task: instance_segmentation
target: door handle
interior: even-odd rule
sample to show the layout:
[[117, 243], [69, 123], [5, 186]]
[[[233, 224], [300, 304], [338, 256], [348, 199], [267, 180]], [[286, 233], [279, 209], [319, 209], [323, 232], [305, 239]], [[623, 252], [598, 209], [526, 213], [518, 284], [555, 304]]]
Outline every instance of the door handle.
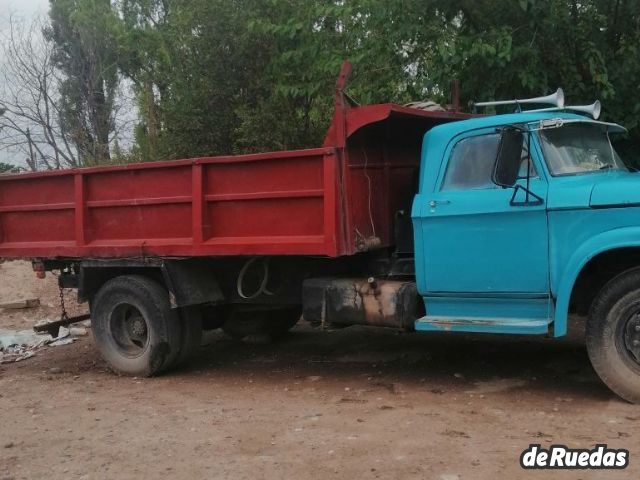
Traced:
[[451, 203], [449, 200], [430, 200], [429, 203], [428, 202], [430, 208], [434, 208], [439, 205], [447, 205]]

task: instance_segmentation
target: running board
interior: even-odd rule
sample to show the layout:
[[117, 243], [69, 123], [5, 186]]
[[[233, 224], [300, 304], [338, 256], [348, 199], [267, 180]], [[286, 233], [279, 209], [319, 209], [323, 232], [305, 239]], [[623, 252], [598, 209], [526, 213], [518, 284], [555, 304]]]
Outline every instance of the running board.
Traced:
[[415, 331], [436, 331], [440, 332], [445, 331], [462, 332], [485, 333], [514, 334], [548, 334], [552, 319], [505, 318], [463, 317], [426, 316], [415, 321]]

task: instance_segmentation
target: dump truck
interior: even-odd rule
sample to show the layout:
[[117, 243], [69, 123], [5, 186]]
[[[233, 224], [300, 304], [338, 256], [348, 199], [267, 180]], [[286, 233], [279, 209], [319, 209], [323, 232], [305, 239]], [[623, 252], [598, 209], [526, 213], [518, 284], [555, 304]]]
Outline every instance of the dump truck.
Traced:
[[[565, 107], [562, 92], [534, 99], [476, 104], [481, 108], [512, 104], [514, 113], [472, 115], [455, 109], [423, 109], [393, 104], [357, 105], [344, 91], [351, 67], [346, 63], [337, 81], [332, 122], [323, 145], [314, 149], [6, 175], [0, 177], [0, 258], [29, 258], [38, 277], [56, 271], [60, 289], [77, 289], [78, 301], [88, 302], [95, 345], [112, 370], [129, 375], [153, 376], [187, 361], [201, 343], [202, 330], [221, 328], [235, 339], [253, 335], [283, 336], [301, 317], [318, 326], [366, 325], [420, 332], [565, 336], [570, 322], [585, 322], [586, 345], [593, 367], [605, 384], [626, 401], [640, 402], [640, 177], [623, 164], [609, 138], [624, 127], [598, 120], [599, 106]], [[79, 319], [65, 315], [46, 327], [51, 330]], [[525, 109], [535, 103], [544, 108]]]

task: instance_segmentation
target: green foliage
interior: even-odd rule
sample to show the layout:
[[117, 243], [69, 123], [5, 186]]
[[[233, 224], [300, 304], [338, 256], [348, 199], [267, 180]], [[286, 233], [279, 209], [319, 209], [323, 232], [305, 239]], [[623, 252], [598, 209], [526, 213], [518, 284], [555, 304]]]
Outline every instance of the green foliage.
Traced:
[[322, 141], [331, 115], [334, 83], [342, 62], [348, 58], [355, 65], [350, 92], [362, 103], [392, 101], [403, 102], [441, 92], [428, 76], [424, 61], [430, 49], [419, 44], [441, 38], [447, 27], [444, 17], [421, 11], [430, 2], [370, 0], [328, 2], [319, 0], [193, 0], [187, 3], [176, 0], [122, 0], [118, 5], [127, 33], [121, 48], [121, 70], [135, 82], [142, 119], [136, 131], [135, 155], [142, 159], [166, 158], [295, 148], [316, 145]]
[[404, 102], [422, 95], [427, 88], [427, 81], [421, 71], [409, 72], [409, 66], [417, 62], [417, 35], [427, 30], [427, 24], [407, 23], [404, 18], [410, 11], [410, 2], [392, 2], [376, 0], [363, 0], [355, 2], [293, 1], [269, 0], [266, 14], [255, 15], [249, 21], [249, 33], [270, 43], [269, 62], [260, 83], [255, 84], [256, 97], [253, 102], [240, 105], [237, 110], [240, 121], [234, 143], [237, 151], [292, 148], [316, 145], [321, 142], [331, 116], [333, 90], [337, 74], [343, 61], [348, 58], [354, 64], [354, 72], [349, 89], [350, 93], [362, 103], [386, 102], [391, 101]]
[[461, 80], [463, 98], [469, 99], [520, 98], [550, 93], [562, 85], [571, 104], [587, 104], [599, 98], [604, 102], [604, 118], [625, 124], [631, 131], [626, 144], [640, 145], [640, 100], [635, 93], [640, 77], [640, 57], [637, 46], [640, 42], [640, 2], [620, 0], [521, 0], [517, 2], [486, 0], [479, 2], [459, 0], [447, 4], [447, 13], [458, 25], [454, 42], [439, 42], [438, 55], [432, 61], [438, 83], [454, 76]]
[[16, 173], [20, 170], [17, 166], [10, 164], [2, 162], [0, 162], [0, 174], [3, 173]]
[[[59, 64], [68, 77], [68, 91], [63, 91], [71, 112], [90, 112], [83, 103], [86, 93], [76, 97], [89, 58], [102, 58], [102, 76], [95, 81], [104, 99], [102, 112], [113, 111], [112, 93], [118, 73], [133, 82], [140, 116], [131, 150], [114, 152], [115, 161], [144, 160], [308, 147], [321, 143], [331, 116], [334, 82], [343, 59], [351, 59], [355, 70], [347, 90], [360, 103], [403, 102], [429, 98], [446, 104], [450, 79], [461, 80], [463, 104], [469, 100], [539, 96], [562, 86], [572, 103], [591, 103], [596, 97], [604, 101], [606, 118], [627, 125], [631, 130], [624, 147], [632, 151], [640, 142], [640, 101], [636, 94], [640, 70], [640, 3], [636, 0], [448, 0], [117, 0], [110, 6], [108, 0], [50, 0], [54, 37], [59, 47]], [[96, 141], [96, 132], [73, 123], [71, 113], [68, 127], [77, 129], [80, 137]], [[100, 114], [106, 131], [112, 129], [111, 117]]]

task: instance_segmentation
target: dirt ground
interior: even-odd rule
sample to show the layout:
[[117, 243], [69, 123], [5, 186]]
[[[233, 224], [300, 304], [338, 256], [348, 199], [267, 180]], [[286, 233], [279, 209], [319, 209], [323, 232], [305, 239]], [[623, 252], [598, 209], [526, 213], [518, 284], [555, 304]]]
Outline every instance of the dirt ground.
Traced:
[[[323, 332], [301, 323], [282, 343], [263, 345], [237, 343], [213, 331], [190, 366], [155, 379], [120, 378], [108, 372], [88, 336], [71, 345], [44, 349], [35, 357], [19, 363], [0, 365], [0, 479], [131, 479], [137, 478], [322, 479], [403, 479], [640, 478], [640, 407], [619, 400], [599, 381], [590, 366], [578, 332], [563, 340], [536, 338], [432, 334], [400, 334], [387, 330], [355, 328]], [[623, 471], [523, 471], [519, 464], [520, 453], [532, 443], [592, 447], [597, 443], [630, 450], [630, 467]], [[0, 328], [27, 328], [40, 319], [57, 317], [57, 289], [53, 278], [37, 282], [27, 263], [0, 264], [0, 301], [35, 296], [43, 300], [40, 308], [0, 313]]]

